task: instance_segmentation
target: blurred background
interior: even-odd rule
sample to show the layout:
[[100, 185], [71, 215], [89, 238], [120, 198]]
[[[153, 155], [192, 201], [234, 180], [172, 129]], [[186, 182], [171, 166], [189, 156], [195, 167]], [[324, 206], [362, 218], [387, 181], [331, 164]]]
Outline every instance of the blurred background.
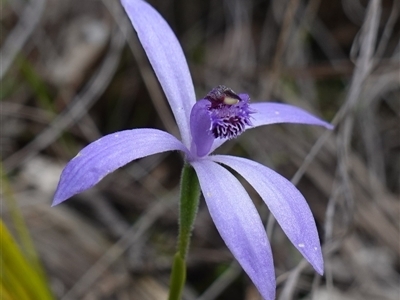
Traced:
[[[97, 186], [56, 207], [50, 207], [59, 176], [65, 164], [89, 143], [106, 134], [125, 129], [145, 127], [157, 128], [177, 134], [177, 127], [164, 96], [137, 38], [118, 0], [2, 0], [1, 5], [1, 146], [2, 168], [1, 190], [2, 246], [1, 299], [118, 299], [161, 300], [167, 298], [169, 275], [176, 244], [180, 171], [183, 163], [180, 153], [165, 153], [138, 160], [108, 176]], [[173, 0], [149, 0], [173, 28], [184, 49], [192, 75], [198, 100], [219, 83], [228, 86], [238, 93], [247, 92], [253, 101], [273, 101], [297, 105], [336, 125], [334, 132], [311, 126], [275, 125], [249, 131], [216, 151], [250, 158], [274, 169], [297, 185], [313, 211], [323, 245], [326, 267], [324, 277], [318, 277], [280, 230], [254, 190], [240, 177], [263, 218], [273, 248], [277, 280], [277, 299], [334, 299], [393, 300], [400, 299], [400, 208], [399, 204], [400, 152], [400, 2], [396, 0], [270, 0], [211, 0], [195, 1]], [[188, 260], [188, 278], [183, 299], [239, 299], [252, 300], [261, 299], [252, 283], [234, 260], [216, 231], [205, 204], [201, 201]]]

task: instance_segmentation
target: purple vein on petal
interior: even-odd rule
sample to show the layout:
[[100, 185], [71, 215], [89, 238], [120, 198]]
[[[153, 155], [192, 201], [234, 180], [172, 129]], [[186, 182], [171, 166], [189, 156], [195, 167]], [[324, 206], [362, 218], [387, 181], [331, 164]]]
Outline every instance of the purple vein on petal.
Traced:
[[248, 181], [259, 194], [266, 204], [287, 236], [294, 245], [310, 263], [319, 274], [323, 275], [323, 260], [319, 237], [314, 219], [310, 209], [305, 199], [292, 183], [274, 171], [254, 161], [238, 157], [218, 155], [208, 157], [217, 162], [222, 163], [232, 168]]
[[198, 176], [199, 182], [211, 216], [221, 236], [230, 250], [249, 276], [261, 294], [266, 299], [275, 299], [275, 275], [272, 255], [269, 242], [259, 215], [251, 199], [241, 184], [228, 170], [214, 162], [204, 158], [203, 160], [192, 162]]
[[169, 26], [159, 13], [154, 8], [144, 1], [138, 0], [121, 0], [122, 3], [138, 35], [138, 37], [146, 53], [160, 83], [168, 100], [181, 133], [183, 144], [190, 148], [190, 136], [189, 119], [190, 111], [196, 100], [191, 75], [181, 46], [175, 35]]
[[74, 195], [90, 188], [96, 184], [108, 174], [136, 159], [157, 153], [173, 150], [180, 150], [188, 154], [187, 149], [178, 139], [166, 132], [154, 129], [135, 129], [122, 131], [107, 135], [90, 144], [83, 149], [67, 164], [62, 173], [53, 201], [53, 206], [60, 203]]

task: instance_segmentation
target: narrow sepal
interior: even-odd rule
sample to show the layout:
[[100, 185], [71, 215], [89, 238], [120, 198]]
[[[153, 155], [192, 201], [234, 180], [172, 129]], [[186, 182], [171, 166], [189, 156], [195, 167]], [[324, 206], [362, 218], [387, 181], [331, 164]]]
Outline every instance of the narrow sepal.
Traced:
[[281, 123], [291, 123], [300, 124], [315, 125], [322, 126], [328, 129], [333, 129], [333, 125], [325, 121], [298, 107], [287, 104], [268, 102], [262, 102], [258, 103], [249, 104], [254, 113], [252, 116], [252, 126], [248, 126], [251, 128], [260, 126], [265, 125]]
[[190, 111], [196, 100], [193, 83], [183, 51], [180, 44], [172, 30], [162, 16], [150, 5], [146, 2], [141, 0], [121, 0], [122, 4], [134, 28], [161, 85], [168, 100], [181, 133], [183, 144], [190, 148], [190, 136], [189, 119]]
[[270, 210], [285, 233], [293, 244], [299, 251], [310, 263], [319, 274], [323, 275], [324, 266], [319, 237], [314, 219], [308, 204], [302, 195], [294, 185], [285, 178], [274, 171], [254, 161], [239, 157], [220, 155], [216, 155], [209, 158], [215, 161], [224, 164], [235, 170], [249, 182], [259, 194]]
[[173, 150], [180, 150], [188, 153], [188, 151], [182, 143], [173, 136], [166, 132], [154, 129], [135, 129], [122, 131], [107, 135], [90, 144], [83, 149], [67, 164], [62, 173], [60, 179], [53, 201], [53, 206], [60, 203], [74, 195], [90, 188], [99, 182], [104, 177], [108, 174], [134, 160], [140, 158], [157, 153]]
[[234, 256], [249, 276], [261, 294], [266, 299], [275, 299], [275, 277], [273, 261], [270, 245], [259, 215], [251, 199], [241, 184], [228, 170], [214, 162], [204, 158], [204, 160], [193, 162], [192, 164], [196, 171], [204, 197], [206, 201], [210, 214], [222, 238]]
[[[284, 123], [312, 125], [322, 126], [330, 130], [334, 129], [333, 125], [298, 107], [286, 104], [269, 102], [261, 102], [257, 103], [253, 103], [249, 105], [251, 111], [253, 112], [250, 119], [252, 125], [246, 126], [246, 130], [248, 129], [266, 125]], [[228, 140], [226, 139], [216, 139], [211, 147], [210, 152], [212, 152]], [[238, 96], [242, 97], [247, 96], [246, 94], [241, 94]]]

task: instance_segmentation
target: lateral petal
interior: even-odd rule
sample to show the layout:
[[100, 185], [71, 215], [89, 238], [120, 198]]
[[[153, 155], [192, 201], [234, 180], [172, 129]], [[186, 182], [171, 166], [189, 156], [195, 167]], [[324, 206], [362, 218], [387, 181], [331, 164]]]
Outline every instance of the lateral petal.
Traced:
[[335, 127], [329, 123], [322, 120], [308, 112], [298, 107], [287, 104], [268, 102], [262, 102], [250, 104], [251, 109], [256, 112], [252, 116], [252, 120], [253, 126], [248, 128], [252, 128], [264, 125], [274, 124], [281, 123], [290, 123], [303, 124], [323, 126], [324, 127], [331, 130]]
[[266, 204], [287, 236], [294, 245], [310, 263], [318, 273], [322, 275], [324, 266], [320, 242], [314, 218], [306, 201], [302, 195], [292, 183], [274, 171], [254, 161], [239, 157], [220, 155], [210, 156], [210, 159], [228, 166], [236, 171], [250, 183], [259, 194]]
[[269, 242], [259, 215], [251, 199], [241, 184], [228, 170], [214, 162], [204, 158], [203, 160], [192, 162], [198, 176], [199, 182], [211, 216], [220, 234], [227, 246], [249, 276], [261, 294], [266, 299], [275, 299], [275, 275], [272, 254]]
[[[255, 112], [251, 116], [251, 126], [247, 126], [246, 130], [252, 128], [258, 127], [264, 125], [276, 124], [281, 123], [288, 123], [312, 125], [322, 126], [328, 129], [332, 130], [334, 126], [327, 122], [322, 120], [308, 112], [298, 107], [286, 104], [269, 102], [262, 102], [258, 103], [253, 103], [249, 105], [251, 110]], [[228, 140], [226, 139], [216, 139], [211, 147], [210, 154]], [[240, 97], [245, 97], [249, 95], [246, 94], [239, 94]]]
[[188, 153], [187, 149], [178, 139], [166, 132], [154, 129], [134, 129], [122, 131], [107, 135], [90, 144], [80, 151], [66, 166], [63, 171], [54, 197], [52, 206], [59, 204], [74, 195], [92, 187], [108, 174], [136, 159], [157, 153], [173, 150], [180, 150]]
[[121, 0], [122, 4], [138, 35], [138, 37], [144, 49], [160, 83], [168, 100], [181, 133], [183, 144], [190, 148], [190, 136], [189, 117], [191, 109], [194, 104], [196, 99], [192, 80], [185, 56], [178, 40], [170, 27], [161, 15], [150, 5], [146, 2], [141, 0]]

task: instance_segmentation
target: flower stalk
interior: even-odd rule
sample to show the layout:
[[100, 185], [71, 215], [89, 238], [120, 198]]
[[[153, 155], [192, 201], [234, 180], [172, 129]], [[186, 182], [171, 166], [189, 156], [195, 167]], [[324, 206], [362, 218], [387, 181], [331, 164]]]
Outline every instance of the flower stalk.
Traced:
[[174, 259], [172, 267], [170, 280], [169, 295], [168, 300], [180, 300], [185, 282], [186, 280], [186, 265], [185, 261], [181, 256], [179, 252], [177, 252], [174, 257]]
[[181, 182], [180, 213], [179, 211], [179, 225], [178, 248], [177, 252], [174, 257], [174, 261], [172, 267], [170, 282], [169, 300], [180, 300], [186, 277], [186, 256], [189, 250], [190, 238], [194, 223], [197, 213], [199, 204], [200, 192], [199, 182], [194, 169], [189, 164], [185, 164], [182, 171]]
[[198, 208], [199, 204], [200, 192], [201, 192], [198, 180], [194, 168], [189, 165], [190, 164], [185, 164], [183, 168], [181, 180], [181, 197], [180, 201], [179, 224], [178, 252], [182, 259], [185, 260], [189, 248], [190, 238]]

